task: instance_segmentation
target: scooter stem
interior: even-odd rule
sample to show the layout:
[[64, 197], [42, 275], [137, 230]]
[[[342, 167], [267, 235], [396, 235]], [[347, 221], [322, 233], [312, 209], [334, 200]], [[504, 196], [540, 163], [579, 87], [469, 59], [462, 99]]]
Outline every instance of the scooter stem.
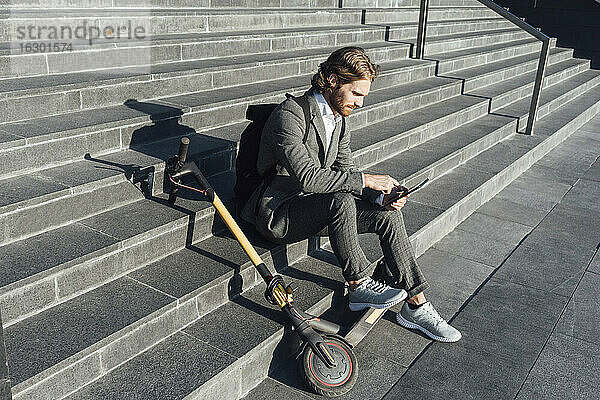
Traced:
[[[328, 350], [320, 334], [316, 332], [314, 328], [329, 333], [337, 333], [340, 329], [339, 325], [317, 318], [298, 310], [294, 307], [292, 298], [293, 290], [292, 285], [286, 287], [282, 277], [278, 275], [272, 276], [265, 264], [211, 186], [194, 162], [182, 162], [186, 157], [187, 148], [189, 144], [189, 139], [182, 138], [178, 156], [174, 159], [169, 161], [169, 167], [167, 171], [173, 181], [178, 182], [185, 176], [192, 175], [201, 187], [227, 226], [244, 250], [267, 285], [265, 296], [269, 301], [279, 306], [282, 311], [287, 315], [299, 336], [304, 342], [308, 343], [318, 357], [329, 367], [335, 367], [335, 361]], [[177, 195], [172, 189], [169, 201], [174, 203]]]

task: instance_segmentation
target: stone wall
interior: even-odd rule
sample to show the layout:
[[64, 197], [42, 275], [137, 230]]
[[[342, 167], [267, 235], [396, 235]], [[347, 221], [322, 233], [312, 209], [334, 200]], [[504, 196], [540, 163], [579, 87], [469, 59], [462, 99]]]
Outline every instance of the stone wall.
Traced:
[[572, 0], [568, 1], [556, 0], [537, 0], [537, 5], [535, 0], [493, 0], [504, 7], [509, 7], [511, 11], [521, 17], [525, 17], [528, 23], [540, 28], [549, 36], [558, 38], [558, 46], [575, 48], [574, 57], [592, 59], [592, 68], [600, 69], [600, 43], [597, 39], [597, 33], [600, 28], [600, 5], [598, 0]]

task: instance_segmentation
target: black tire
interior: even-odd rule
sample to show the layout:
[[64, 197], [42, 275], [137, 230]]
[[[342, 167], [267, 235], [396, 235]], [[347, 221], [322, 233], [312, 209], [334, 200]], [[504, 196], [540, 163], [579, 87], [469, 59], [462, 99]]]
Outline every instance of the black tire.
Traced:
[[330, 335], [323, 336], [336, 362], [336, 367], [329, 369], [315, 354], [310, 346], [306, 346], [301, 357], [302, 371], [305, 381], [312, 391], [318, 394], [328, 397], [336, 397], [344, 394], [351, 390], [356, 382], [358, 375], [358, 362], [350, 346], [336, 336]]

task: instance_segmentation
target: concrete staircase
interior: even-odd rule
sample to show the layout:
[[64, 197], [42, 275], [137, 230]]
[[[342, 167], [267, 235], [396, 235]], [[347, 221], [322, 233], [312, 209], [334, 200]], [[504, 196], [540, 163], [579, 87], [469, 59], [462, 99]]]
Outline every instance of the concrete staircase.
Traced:
[[[180, 136], [192, 137], [189, 156], [198, 162], [226, 204], [231, 204], [235, 153], [248, 104], [281, 101], [285, 92], [303, 93], [319, 63], [336, 47], [360, 44], [383, 69], [363, 107], [354, 111], [347, 124], [353, 130], [352, 147], [356, 163], [371, 171], [391, 174], [409, 186], [429, 176], [434, 181], [413, 196], [402, 212], [417, 255], [423, 252], [600, 110], [600, 73], [590, 70], [588, 61], [573, 58], [571, 50], [552, 47], [534, 136], [518, 135], [526, 122], [540, 43], [475, 0], [432, 0], [425, 61], [410, 58], [416, 34], [419, 0], [365, 0], [343, 1], [321, 0], [204, 0], [134, 1], [24, 0], [0, 8], [6, 17], [0, 21], [0, 166], [0, 267], [0, 303], [14, 399], [206, 399], [241, 398], [289, 356], [294, 341], [278, 311], [267, 304], [262, 296], [264, 288], [247, 258], [202, 197], [183, 192], [174, 207], [165, 202], [164, 161], [176, 152]], [[336, 261], [325, 240], [310, 239], [286, 247], [267, 243], [248, 227], [244, 228], [268, 265], [298, 284], [297, 304], [315, 315], [344, 307], [343, 286]], [[76, 27], [86, 19], [102, 27], [124, 25], [145, 27], [146, 37], [128, 40], [73, 41], [72, 52], [22, 53], [14, 33], [20, 25]], [[373, 261], [381, 256], [376, 236], [364, 235], [363, 246]]]

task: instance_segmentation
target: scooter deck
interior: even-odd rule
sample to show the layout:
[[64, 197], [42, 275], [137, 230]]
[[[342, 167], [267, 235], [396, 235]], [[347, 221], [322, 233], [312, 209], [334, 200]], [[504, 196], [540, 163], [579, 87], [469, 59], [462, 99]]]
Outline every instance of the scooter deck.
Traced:
[[370, 331], [381, 318], [385, 313], [388, 309], [378, 309], [370, 308], [363, 312], [362, 316], [357, 320], [344, 337], [352, 346], [356, 346]]

